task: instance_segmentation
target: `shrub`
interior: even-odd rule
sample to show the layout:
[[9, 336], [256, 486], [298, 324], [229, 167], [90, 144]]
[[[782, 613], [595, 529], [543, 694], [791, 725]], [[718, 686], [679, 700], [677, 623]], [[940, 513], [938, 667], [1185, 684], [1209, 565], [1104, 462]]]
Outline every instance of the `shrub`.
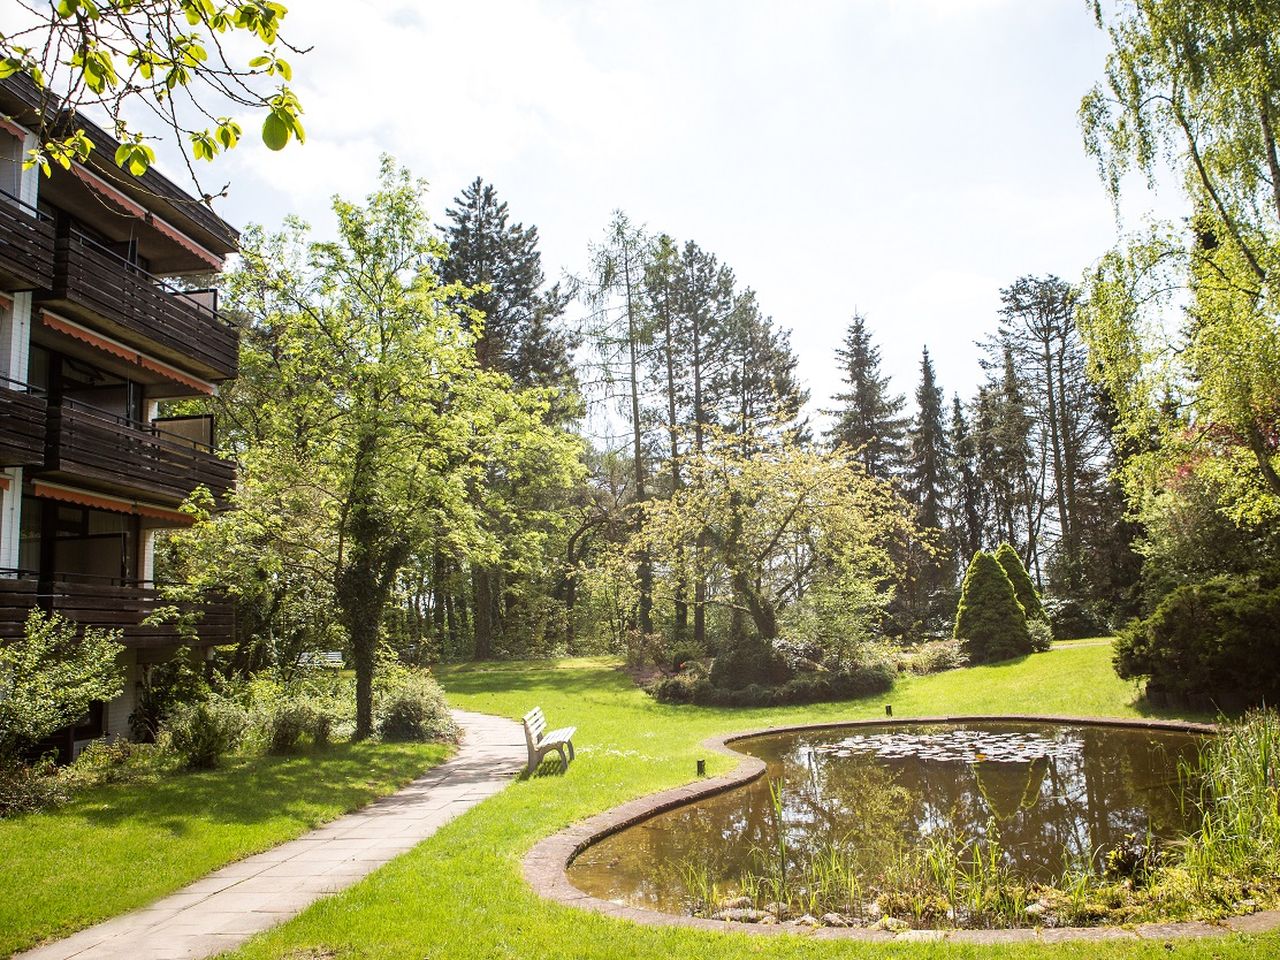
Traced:
[[1145, 621], [1133, 621], [1121, 631], [1116, 641], [1114, 664], [1122, 679], [1148, 679], [1148, 692], [1153, 695], [1167, 695], [1198, 706], [1218, 705], [1225, 708], [1280, 701], [1280, 674], [1273, 667], [1280, 659], [1280, 587], [1246, 579], [1218, 577], [1204, 583], [1179, 587], [1166, 596]]
[[967, 666], [969, 661], [963, 641], [951, 639], [929, 641], [902, 655], [899, 662], [901, 669], [917, 675], [926, 675]]
[[152, 743], [142, 743], [121, 738], [111, 740], [103, 739], [91, 741], [61, 775], [72, 791], [105, 784], [132, 782], [151, 778], [165, 767], [169, 753]]
[[1050, 598], [1043, 603], [1051, 628], [1053, 638], [1061, 640], [1103, 636], [1111, 633], [1112, 627], [1106, 618], [1086, 604], [1074, 599], [1060, 599]]
[[966, 651], [973, 663], [983, 663], [1006, 659], [1032, 651], [1032, 643], [1023, 608], [1017, 599], [1011, 581], [1000, 564], [993, 555], [984, 551], [977, 551], [964, 577], [953, 637], [964, 642]]
[[31, 764], [12, 758], [0, 758], [0, 818], [36, 811], [57, 805], [66, 801], [68, 795], [65, 785], [59, 776], [52, 758], [45, 758]]
[[1016, 549], [1007, 542], [1003, 542], [995, 553], [995, 557], [1011, 582], [1016, 597], [1023, 608], [1025, 616], [1028, 620], [1045, 620], [1046, 615], [1041, 599]]
[[766, 685], [755, 683], [733, 689], [717, 686], [706, 676], [682, 674], [660, 680], [650, 688], [650, 693], [661, 702], [733, 707], [776, 706], [856, 698], [890, 689], [897, 672], [890, 661], [877, 659], [842, 672], [823, 671], [798, 674], [782, 684]]
[[791, 677], [791, 671], [783, 660], [773, 649], [769, 642], [756, 636], [740, 636], [731, 638], [713, 660], [710, 673], [710, 682], [716, 687], [727, 690], [739, 690], [753, 685], [774, 686], [785, 682]]
[[34, 608], [26, 621], [23, 636], [0, 646], [0, 759], [15, 758], [19, 753], [83, 716], [94, 701], [113, 699], [123, 691], [124, 672], [117, 662], [123, 648], [112, 631], [89, 627], [80, 630], [75, 623]]
[[383, 739], [397, 741], [444, 741], [456, 739], [457, 728], [449, 713], [442, 689], [425, 669], [396, 670], [380, 694], [376, 708], [377, 728]]
[[130, 728], [135, 739], [144, 742], [154, 742], [159, 731], [174, 708], [181, 704], [194, 703], [208, 695], [209, 689], [187, 648], [181, 648], [168, 659], [145, 667], [140, 681], [134, 710], [129, 717]]
[[1031, 649], [1035, 652], [1045, 652], [1051, 649], [1053, 634], [1049, 623], [1042, 619], [1035, 619], [1027, 621], [1027, 626], [1031, 641]]
[[174, 706], [161, 731], [167, 733], [170, 745], [184, 767], [188, 769], [207, 769], [215, 767], [223, 756], [235, 746], [248, 725], [248, 719], [243, 708], [227, 699], [216, 696], [203, 701]]

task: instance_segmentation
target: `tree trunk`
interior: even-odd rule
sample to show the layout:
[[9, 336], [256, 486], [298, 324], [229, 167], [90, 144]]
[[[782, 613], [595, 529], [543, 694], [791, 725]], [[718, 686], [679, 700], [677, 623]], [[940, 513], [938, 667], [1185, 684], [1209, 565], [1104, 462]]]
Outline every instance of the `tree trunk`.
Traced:
[[[633, 435], [633, 468], [636, 491], [636, 503], [642, 507], [647, 498], [645, 465], [643, 451], [643, 436], [638, 385], [639, 369], [639, 326], [635, 315], [631, 260], [629, 253], [624, 253], [623, 263], [628, 332], [630, 394]], [[643, 634], [653, 633], [652, 615], [652, 563], [647, 551], [643, 551], [640, 556], [637, 573], [639, 591], [637, 627]], [[643, 513], [638, 511], [636, 519], [637, 529], [643, 522]]]

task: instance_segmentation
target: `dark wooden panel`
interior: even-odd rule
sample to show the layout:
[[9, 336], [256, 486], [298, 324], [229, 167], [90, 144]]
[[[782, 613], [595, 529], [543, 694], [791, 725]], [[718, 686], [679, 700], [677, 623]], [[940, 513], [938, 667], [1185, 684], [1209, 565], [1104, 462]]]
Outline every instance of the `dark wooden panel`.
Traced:
[[[157, 589], [132, 585], [69, 583], [56, 582], [40, 591], [35, 577], [0, 578], [0, 640], [20, 636], [30, 610], [37, 606], [56, 612], [80, 624], [121, 630], [121, 642], [131, 647], [164, 646], [192, 642], [191, 637], [172, 622], [144, 626], [142, 622], [160, 607], [173, 605]], [[234, 643], [234, 607], [225, 596], [210, 596], [200, 603], [176, 603], [181, 613], [192, 617], [199, 643], [218, 645]]]
[[195, 297], [188, 297], [161, 286], [158, 279], [81, 235], [75, 233], [56, 242], [55, 272], [52, 292], [38, 299], [93, 325], [120, 340], [204, 378], [219, 380], [235, 377], [238, 366], [238, 332]]
[[0, 382], [0, 467], [29, 466], [43, 466], [45, 456], [45, 436], [46, 402], [44, 398], [21, 389], [15, 389]]
[[38, 215], [0, 191], [0, 288], [6, 291], [47, 290], [52, 289], [54, 277], [54, 226]]
[[48, 409], [48, 445], [45, 463], [46, 472], [80, 482], [174, 505], [180, 504], [202, 483], [217, 499], [222, 501], [234, 483], [234, 465], [182, 439], [145, 429], [133, 423], [87, 407], [66, 401]]

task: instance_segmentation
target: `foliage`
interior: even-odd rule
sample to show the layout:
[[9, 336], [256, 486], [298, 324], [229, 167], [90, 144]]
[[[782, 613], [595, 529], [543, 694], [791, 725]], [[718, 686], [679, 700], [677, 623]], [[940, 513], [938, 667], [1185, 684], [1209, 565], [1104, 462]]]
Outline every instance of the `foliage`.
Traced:
[[665, 703], [728, 707], [767, 707], [846, 700], [886, 691], [892, 687], [896, 672], [891, 660], [881, 659], [850, 665], [843, 671], [816, 670], [794, 673], [779, 682], [776, 659], [770, 658], [760, 675], [763, 681], [731, 686], [720, 684], [697, 670], [658, 680], [649, 690], [656, 700]]
[[161, 728], [183, 767], [194, 770], [215, 768], [224, 755], [235, 747], [248, 725], [249, 718], [242, 706], [227, 698], [212, 696], [198, 702], [177, 704]]
[[123, 691], [124, 671], [116, 661], [123, 648], [112, 631], [91, 627], [80, 628], [58, 615], [33, 609], [27, 618], [23, 636], [0, 646], [0, 758], [7, 759], [85, 716], [93, 701], [114, 699]]
[[855, 313], [836, 354], [847, 391], [832, 398], [841, 406], [831, 412], [836, 419], [829, 436], [834, 445], [847, 448], [872, 477], [884, 478], [900, 474], [905, 454], [905, 433], [908, 421], [902, 414], [905, 398], [892, 393], [888, 377], [880, 373], [880, 350], [873, 342], [864, 317]]
[[1016, 597], [1013, 586], [1003, 568], [993, 555], [980, 550], [973, 558], [965, 575], [954, 630], [955, 639], [963, 641], [972, 663], [983, 663], [1001, 660], [1031, 652], [1032, 644], [1025, 614]]
[[1109, 635], [1111, 631], [1110, 622], [1089, 605], [1074, 599], [1050, 598], [1043, 603], [1053, 639], [1079, 639]]
[[1121, 677], [1128, 679], [1148, 678], [1148, 695], [1169, 695], [1180, 701], [1202, 705], [1213, 703], [1228, 709], [1251, 704], [1274, 703], [1280, 700], [1280, 681], [1273, 670], [1259, 668], [1280, 656], [1280, 582], [1270, 575], [1248, 579], [1223, 576], [1202, 583], [1178, 587], [1166, 596], [1147, 619], [1131, 623], [1122, 630], [1115, 644], [1115, 666]]
[[1028, 620], [1046, 620], [1045, 611], [1039, 594], [1015, 548], [1006, 541], [1001, 544], [994, 554], [1014, 588], [1015, 594]]
[[1028, 632], [1030, 636], [1032, 652], [1045, 652], [1051, 649], [1052, 643], [1054, 638], [1050, 624], [1047, 620], [1043, 619], [1027, 620]]
[[428, 671], [420, 669], [402, 669], [390, 672], [379, 689], [376, 714], [378, 732], [384, 741], [447, 742], [455, 740], [459, 730], [450, 715], [443, 691]]
[[899, 669], [920, 676], [961, 668], [968, 665], [969, 658], [963, 641], [954, 639], [929, 641], [901, 652], [898, 659]]
[[11, 756], [0, 758], [0, 819], [37, 811], [59, 805], [68, 799], [68, 791], [65, 784], [58, 776], [54, 760], [50, 756], [34, 762], [27, 762]]
[[190, 650], [181, 648], [165, 660], [143, 666], [140, 680], [138, 684], [134, 711], [129, 716], [130, 729], [136, 739], [145, 743], [154, 742], [162, 725], [176, 707], [203, 699], [208, 694], [208, 686]]
[[[37, 146], [26, 162], [49, 173], [51, 162], [64, 168], [87, 159], [94, 146], [75, 115], [93, 107], [106, 111], [120, 145], [113, 162], [134, 177], [144, 174], [156, 158], [150, 142], [166, 131], [187, 145], [186, 165], [196, 181], [192, 160], [208, 160], [236, 146], [243, 132], [238, 119], [248, 110], [264, 113], [261, 138], [272, 151], [283, 148], [291, 139], [305, 140], [300, 102], [290, 86], [292, 66], [287, 56], [304, 53], [279, 34], [287, 9], [273, 0], [236, 0], [222, 4], [209, 0], [147, 0], [129, 3], [98, 3], [91, 0], [58, 0], [43, 7], [29, 3], [0, 36], [0, 80], [18, 73], [32, 82], [43, 99]], [[241, 61], [238, 53], [245, 41], [263, 43], [262, 51]], [[56, 109], [44, 114], [45, 105], [67, 109], [70, 121], [55, 120]], [[140, 113], [150, 116], [146, 123], [134, 123]]]

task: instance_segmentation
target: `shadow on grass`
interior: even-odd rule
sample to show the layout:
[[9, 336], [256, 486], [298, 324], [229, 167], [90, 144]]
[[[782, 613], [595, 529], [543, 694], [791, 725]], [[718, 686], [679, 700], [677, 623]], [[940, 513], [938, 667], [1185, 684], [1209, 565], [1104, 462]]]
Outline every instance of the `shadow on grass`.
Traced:
[[153, 783], [105, 786], [88, 791], [63, 809], [67, 814], [81, 817], [95, 826], [110, 827], [137, 819], [164, 827], [172, 836], [181, 837], [190, 831], [192, 816], [225, 824], [256, 824], [287, 817], [308, 819], [335, 808], [351, 809], [370, 798], [370, 784], [398, 781], [412, 771], [412, 757], [422, 756], [422, 770], [429, 762], [420, 745], [388, 744], [336, 744], [324, 749], [286, 756], [260, 757], [231, 763], [218, 770], [168, 774]]

